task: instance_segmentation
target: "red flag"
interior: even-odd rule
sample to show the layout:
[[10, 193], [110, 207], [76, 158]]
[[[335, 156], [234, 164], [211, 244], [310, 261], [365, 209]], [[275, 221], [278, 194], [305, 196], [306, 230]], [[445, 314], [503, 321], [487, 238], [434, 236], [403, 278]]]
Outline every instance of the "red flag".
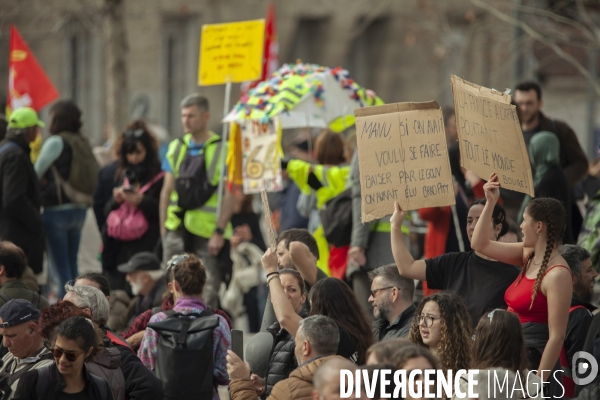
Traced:
[[258, 83], [267, 79], [279, 68], [278, 50], [278, 46], [275, 19], [275, 7], [273, 1], [269, 5], [265, 26], [265, 34], [264, 53], [262, 74], [259, 81], [245, 82], [241, 85], [241, 92], [240, 97], [245, 96], [249, 90], [257, 85]]
[[8, 111], [27, 106], [32, 108], [37, 111], [47, 104], [59, 97], [59, 93], [48, 77], [23, 39], [14, 25], [11, 25], [11, 36], [9, 62], [9, 88], [7, 100], [7, 107]]

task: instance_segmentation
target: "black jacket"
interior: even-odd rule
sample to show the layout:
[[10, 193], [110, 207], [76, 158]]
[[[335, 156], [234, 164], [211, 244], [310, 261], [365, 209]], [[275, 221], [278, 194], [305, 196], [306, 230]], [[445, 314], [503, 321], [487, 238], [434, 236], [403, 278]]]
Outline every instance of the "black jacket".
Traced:
[[565, 347], [569, 364], [570, 364], [574, 354], [577, 352], [584, 350], [585, 341], [592, 322], [593, 315], [592, 312], [596, 310], [596, 307], [579, 299], [580, 298], [573, 292], [571, 307], [580, 305], [584, 307], [573, 310], [569, 314], [565, 342]]
[[584, 152], [575, 133], [565, 122], [558, 120], [548, 118], [540, 111], [540, 122], [539, 131], [549, 131], [556, 134], [560, 144], [560, 161], [570, 187], [585, 177], [588, 171], [588, 161]]
[[414, 305], [412, 305], [399, 315], [392, 324], [389, 324], [387, 320], [383, 319], [375, 320], [372, 325], [373, 334], [376, 342], [399, 337], [407, 337], [409, 332], [416, 309], [415, 309]]
[[116, 173], [120, 163], [116, 161], [100, 169], [99, 173], [98, 182], [94, 195], [93, 202], [93, 209], [98, 227], [99, 231], [102, 232], [104, 228], [106, 220], [104, 211], [106, 205], [112, 198], [113, 194], [113, 190], [117, 185]]
[[[280, 327], [279, 322], [275, 322], [267, 329], [273, 336], [273, 346], [265, 378], [266, 384], [265, 398], [269, 396], [274, 385], [282, 380], [287, 379], [292, 371], [298, 367], [298, 364], [294, 353], [295, 345], [295, 340], [293, 336], [284, 329]], [[304, 309], [300, 314], [301, 318], [306, 318], [307, 314]]]
[[[66, 386], [66, 384], [55, 363], [45, 368], [49, 368], [50, 372], [50, 378], [45, 392], [45, 396], [41, 398], [37, 396], [38, 370], [30, 370], [21, 377], [16, 391], [12, 400], [54, 400], [59, 396]], [[101, 396], [100, 390], [92, 379], [84, 363], [84, 374], [87, 383], [84, 390], [88, 399], [93, 400], [104, 400]], [[107, 395], [106, 399], [113, 400], [111, 390], [107, 382], [103, 381]]]
[[7, 149], [0, 155], [0, 240], [6, 240], [11, 241], [21, 248], [27, 256], [29, 265], [36, 274], [42, 272], [43, 254], [45, 240], [43, 230], [43, 224], [40, 212], [41, 202], [40, 185], [30, 159], [30, 149], [28, 144], [22, 136], [7, 135], [5, 139], [0, 142], [0, 149], [11, 142], [17, 145]]
[[162, 383], [149, 369], [145, 367], [141, 361], [130, 347], [112, 341], [115, 346], [121, 351], [121, 367], [125, 380], [125, 393], [127, 399], [134, 400], [163, 400], [164, 396], [163, 392]]
[[[160, 195], [163, 183], [163, 178], [161, 178], [150, 187], [144, 194], [143, 200], [138, 207], [144, 214], [149, 224], [148, 230], [140, 239], [128, 242], [123, 242], [115, 239], [108, 236], [106, 229], [105, 222], [110, 212], [117, 209], [120, 205], [115, 202], [111, 192], [111, 196], [104, 208], [104, 215], [102, 236], [103, 242], [102, 263], [104, 269], [114, 269], [119, 265], [128, 262], [134, 254], [145, 251], [154, 252], [159, 242], [160, 237], [159, 210]], [[123, 179], [118, 179], [115, 188], [122, 185]], [[151, 178], [140, 182], [140, 187], [146, 184]]]

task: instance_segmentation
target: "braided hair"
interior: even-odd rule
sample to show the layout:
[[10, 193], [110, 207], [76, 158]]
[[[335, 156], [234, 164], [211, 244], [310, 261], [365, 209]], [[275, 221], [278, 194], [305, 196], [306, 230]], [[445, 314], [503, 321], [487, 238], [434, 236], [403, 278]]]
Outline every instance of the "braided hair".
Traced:
[[[547, 231], [547, 241], [544, 255], [542, 263], [537, 275], [532, 294], [530, 308], [531, 309], [540, 287], [541, 281], [547, 269], [551, 254], [554, 248], [561, 243], [566, 225], [566, 213], [564, 205], [560, 201], [550, 198], [536, 198], [527, 205], [525, 212], [535, 221], [546, 223]], [[529, 255], [525, 269], [523, 269], [521, 277], [525, 275], [529, 266], [533, 260], [534, 252]]]

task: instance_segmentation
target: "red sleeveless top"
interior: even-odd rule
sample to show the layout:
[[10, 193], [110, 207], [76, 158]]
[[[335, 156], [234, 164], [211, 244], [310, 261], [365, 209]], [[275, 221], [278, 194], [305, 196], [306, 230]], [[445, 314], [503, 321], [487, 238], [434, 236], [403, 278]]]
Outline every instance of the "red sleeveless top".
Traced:
[[[538, 293], [530, 310], [531, 298], [536, 279], [527, 278], [526, 276], [519, 276], [506, 291], [504, 298], [510, 312], [514, 312], [519, 318], [522, 324], [528, 322], [548, 324], [548, 311], [547, 298], [543, 293], [541, 289], [541, 282], [538, 289]], [[553, 268], [558, 267], [566, 268], [570, 271], [568, 267], [564, 265], [554, 265], [547, 269], [544, 276]]]

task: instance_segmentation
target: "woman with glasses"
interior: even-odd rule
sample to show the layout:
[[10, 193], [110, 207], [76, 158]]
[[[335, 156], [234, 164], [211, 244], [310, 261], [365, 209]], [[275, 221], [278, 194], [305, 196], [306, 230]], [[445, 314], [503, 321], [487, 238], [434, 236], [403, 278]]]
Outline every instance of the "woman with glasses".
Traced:
[[[524, 388], [528, 398], [536, 399], [542, 397], [542, 381], [535, 373], [528, 370], [528, 359], [521, 324], [517, 315], [502, 309], [496, 309], [481, 317], [475, 331], [475, 339], [473, 344], [472, 361], [471, 368], [480, 370], [487, 369], [497, 369], [501, 368], [515, 373], [521, 380], [520, 386]], [[461, 387], [467, 388], [469, 381], [465, 378], [461, 378]], [[503, 381], [505, 373], [499, 376]]]
[[[507, 308], [504, 298], [505, 291], [519, 275], [519, 268], [496, 260], [477, 251], [448, 253], [440, 256], [423, 260], [415, 260], [406, 246], [401, 228], [406, 214], [396, 202], [394, 214], [391, 218], [391, 243], [395, 261], [400, 274], [406, 278], [426, 281], [429, 289], [437, 289], [450, 291], [458, 294], [464, 302], [471, 317], [473, 327], [482, 315], [488, 311], [497, 308]], [[502, 206], [495, 203], [489, 227], [485, 232], [487, 238], [491, 241], [496, 241], [509, 231], [509, 227], [505, 211]], [[467, 236], [472, 241], [474, 229], [478, 220], [484, 209], [485, 200], [476, 200], [469, 208], [467, 219]]]
[[111, 288], [124, 290], [127, 286], [125, 275], [117, 270], [117, 266], [128, 262], [133, 255], [146, 251], [153, 252], [158, 245], [160, 236], [159, 217], [159, 204], [164, 174], [161, 170], [158, 155], [158, 145], [156, 139], [142, 120], [138, 120], [129, 124], [126, 129], [116, 140], [115, 147], [119, 165], [115, 176], [116, 186], [113, 190], [113, 195], [104, 208], [106, 223], [98, 223], [104, 226], [102, 234], [103, 244], [102, 261], [103, 273], [109, 281]]
[[469, 314], [462, 300], [455, 294], [447, 292], [440, 292], [425, 298], [418, 305], [408, 338], [414, 343], [428, 348], [440, 361], [442, 369], [456, 371], [460, 369], [466, 369], [470, 368], [471, 350], [471, 323]]
[[61, 100], [53, 105], [50, 112], [52, 118], [49, 129], [51, 136], [44, 142], [34, 166], [38, 178], [41, 184], [41, 201], [43, 208], [42, 218], [44, 222], [51, 279], [58, 290], [57, 297], [61, 298], [65, 295], [63, 287], [65, 283], [75, 278], [78, 274], [77, 257], [81, 238], [81, 234], [88, 208], [92, 202], [92, 197], [97, 181], [98, 166], [87, 138], [81, 134], [81, 111], [73, 101]]
[[90, 373], [85, 366], [85, 361], [90, 361], [100, 348], [101, 337], [91, 320], [83, 317], [71, 317], [62, 323], [55, 329], [50, 349], [55, 359], [55, 363], [49, 366], [26, 372], [21, 378], [13, 399], [18, 400], [112, 400], [113, 396], [110, 388], [106, 381]]

